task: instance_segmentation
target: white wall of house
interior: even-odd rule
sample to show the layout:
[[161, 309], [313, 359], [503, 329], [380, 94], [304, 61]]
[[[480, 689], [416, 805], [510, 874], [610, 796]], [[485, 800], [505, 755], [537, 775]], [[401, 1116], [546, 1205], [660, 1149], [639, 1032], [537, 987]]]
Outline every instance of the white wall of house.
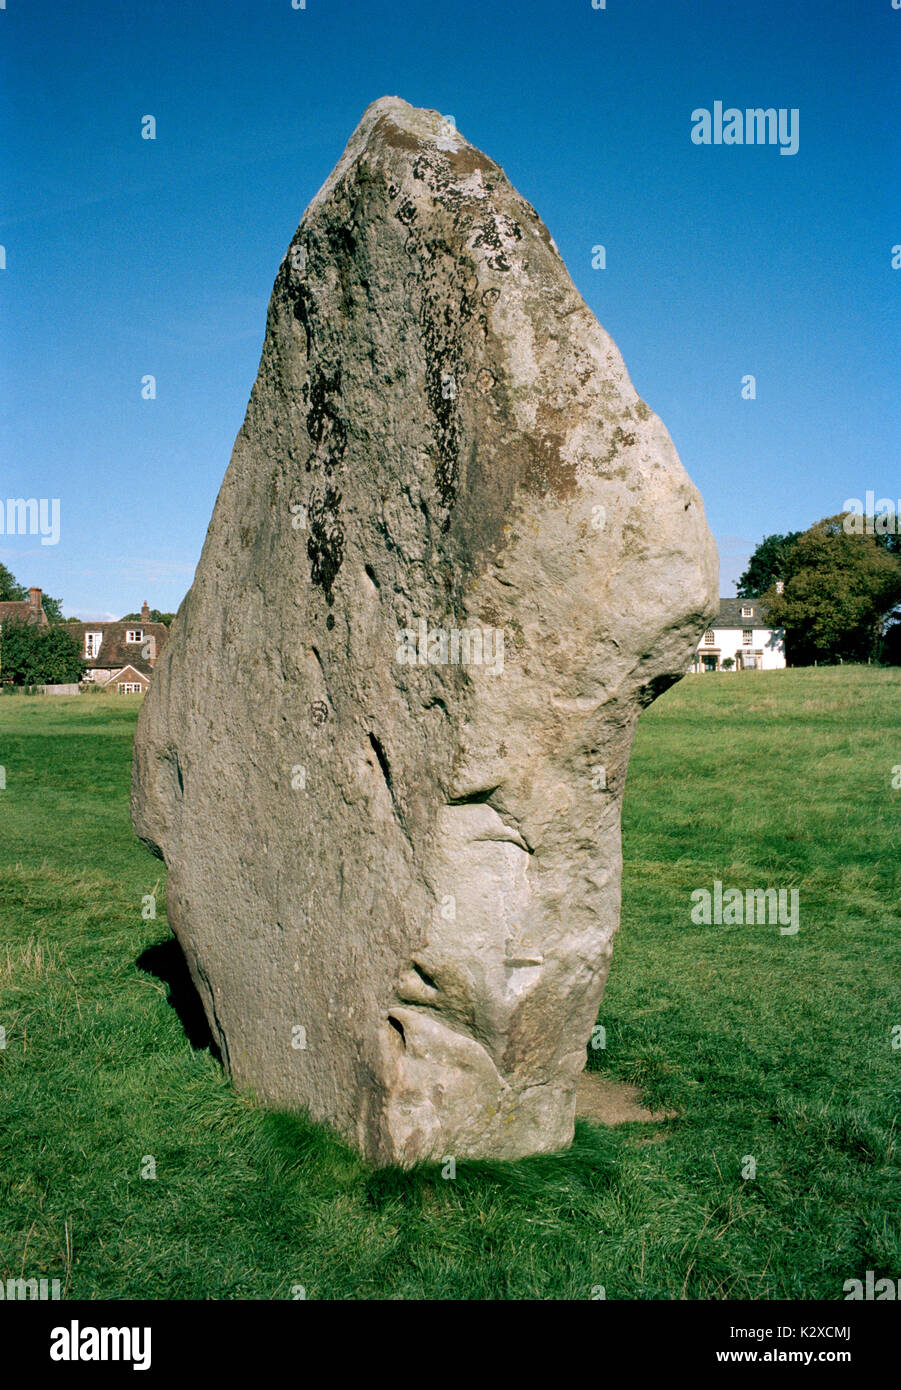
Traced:
[[[692, 666], [692, 670], [707, 670], [709, 662], [716, 658], [716, 664], [712, 669], [721, 670], [724, 659], [731, 658], [735, 664], [733, 670], [749, 668], [767, 670], [784, 669], [786, 665], [784, 645], [784, 630], [764, 628], [723, 628], [713, 627], [713, 642], [704, 639], [706, 634], [700, 639]], [[749, 629], [751, 633], [751, 642], [745, 642], [745, 633]]]

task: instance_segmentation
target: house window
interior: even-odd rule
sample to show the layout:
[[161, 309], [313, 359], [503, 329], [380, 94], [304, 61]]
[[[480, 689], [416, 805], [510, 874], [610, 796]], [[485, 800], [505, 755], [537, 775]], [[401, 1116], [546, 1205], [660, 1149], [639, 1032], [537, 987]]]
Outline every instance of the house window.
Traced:
[[715, 634], [713, 630], [707, 630], [704, 634], [703, 640], [705, 645], [713, 645], [715, 640]]
[[134, 682], [119, 682], [117, 686], [119, 694], [136, 694], [142, 692], [142, 687], [140, 683]]
[[144, 634], [142, 629], [129, 629], [126, 633], [126, 644], [140, 644], [143, 640]]
[[747, 606], [743, 606], [741, 609], [741, 617], [746, 618], [753, 617], [753, 607]]
[[87, 632], [85, 635], [85, 655], [86, 659], [92, 659], [97, 657], [102, 641], [102, 633], [98, 632]]
[[743, 629], [742, 639], [743, 645], [750, 646], [753, 639], [753, 631], [750, 629]]

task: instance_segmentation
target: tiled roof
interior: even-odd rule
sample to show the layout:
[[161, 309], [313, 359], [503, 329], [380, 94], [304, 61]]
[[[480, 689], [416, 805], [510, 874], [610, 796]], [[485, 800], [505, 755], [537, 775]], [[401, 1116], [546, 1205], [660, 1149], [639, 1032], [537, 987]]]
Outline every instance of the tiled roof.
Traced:
[[[719, 616], [714, 625], [719, 628], [766, 628], [770, 627], [766, 614], [765, 605], [757, 598], [746, 599], [736, 598], [721, 598]], [[741, 614], [743, 608], [752, 610], [749, 616]]]
[[6, 601], [0, 602], [0, 625], [4, 620], [23, 621], [32, 625], [36, 624], [42, 626], [47, 624], [47, 620], [42, 608], [36, 611], [28, 600], [23, 601]]
[[[95, 657], [86, 658], [89, 669], [101, 669], [118, 670], [128, 665], [149, 676], [169, 633], [166, 624], [131, 620], [108, 622], [84, 622], [69, 625], [79, 637], [82, 657], [84, 654], [84, 637], [87, 632], [102, 632], [102, 639], [99, 651]], [[153, 661], [142, 654], [150, 637], [155, 638], [156, 652]], [[138, 630], [144, 634], [141, 643], [126, 643], [126, 632]]]
[[129, 663], [120, 670], [113, 672], [110, 678], [110, 682], [127, 681], [134, 677], [144, 681], [149, 681], [150, 678], [148, 674], [140, 670], [133, 663]]

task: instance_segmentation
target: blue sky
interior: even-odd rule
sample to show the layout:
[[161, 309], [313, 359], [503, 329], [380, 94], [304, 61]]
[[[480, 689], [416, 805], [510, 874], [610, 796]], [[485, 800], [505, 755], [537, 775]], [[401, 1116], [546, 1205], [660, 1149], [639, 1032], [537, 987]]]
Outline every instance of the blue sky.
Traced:
[[[360, 0], [220, 0], [66, 3], [8, 0], [0, 18], [4, 270], [0, 271], [0, 497], [60, 498], [61, 538], [53, 547], [30, 535], [0, 535], [0, 558], [21, 580], [63, 598], [66, 614], [117, 617], [147, 601], [174, 610], [188, 588], [257, 369], [269, 294], [278, 266], [308, 201], [327, 176], [367, 104], [385, 93], [453, 115], [461, 132], [498, 162], [547, 223], [580, 292], [619, 346], [637, 390], [662, 417], [704, 502], [721, 552], [723, 595], [764, 533], [803, 528], [854, 496], [900, 497], [898, 375], [900, 270], [891, 269], [891, 246], [901, 243], [897, 109], [901, 16], [889, 0], [756, 0], [756, 4], [611, 0], [597, 11], [588, 0], [400, 0], [370, 4]], [[774, 145], [694, 145], [690, 113], [720, 100], [725, 106], [799, 109], [799, 152], [784, 157]], [[143, 115], [156, 116], [157, 140], [141, 139]], [[144, 374], [157, 377], [157, 399], [141, 399]], [[592, 247], [606, 246], [607, 269], [592, 269]], [[741, 399], [744, 375], [756, 376], [756, 400]]]

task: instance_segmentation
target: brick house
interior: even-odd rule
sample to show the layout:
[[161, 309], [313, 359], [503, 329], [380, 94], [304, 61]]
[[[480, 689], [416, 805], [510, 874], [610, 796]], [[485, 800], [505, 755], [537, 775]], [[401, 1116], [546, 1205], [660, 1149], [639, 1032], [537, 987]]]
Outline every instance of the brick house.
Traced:
[[24, 622], [30, 625], [48, 626], [49, 622], [42, 606], [42, 592], [40, 588], [32, 587], [29, 591], [29, 599], [22, 601], [0, 601], [0, 631], [4, 621]]
[[142, 607], [140, 620], [121, 620], [109, 622], [83, 622], [71, 625], [73, 632], [79, 637], [82, 657], [88, 664], [82, 679], [87, 683], [108, 686], [123, 694], [144, 693], [148, 689], [153, 670], [168, 633], [167, 625], [150, 621], [150, 611], [146, 600]]

